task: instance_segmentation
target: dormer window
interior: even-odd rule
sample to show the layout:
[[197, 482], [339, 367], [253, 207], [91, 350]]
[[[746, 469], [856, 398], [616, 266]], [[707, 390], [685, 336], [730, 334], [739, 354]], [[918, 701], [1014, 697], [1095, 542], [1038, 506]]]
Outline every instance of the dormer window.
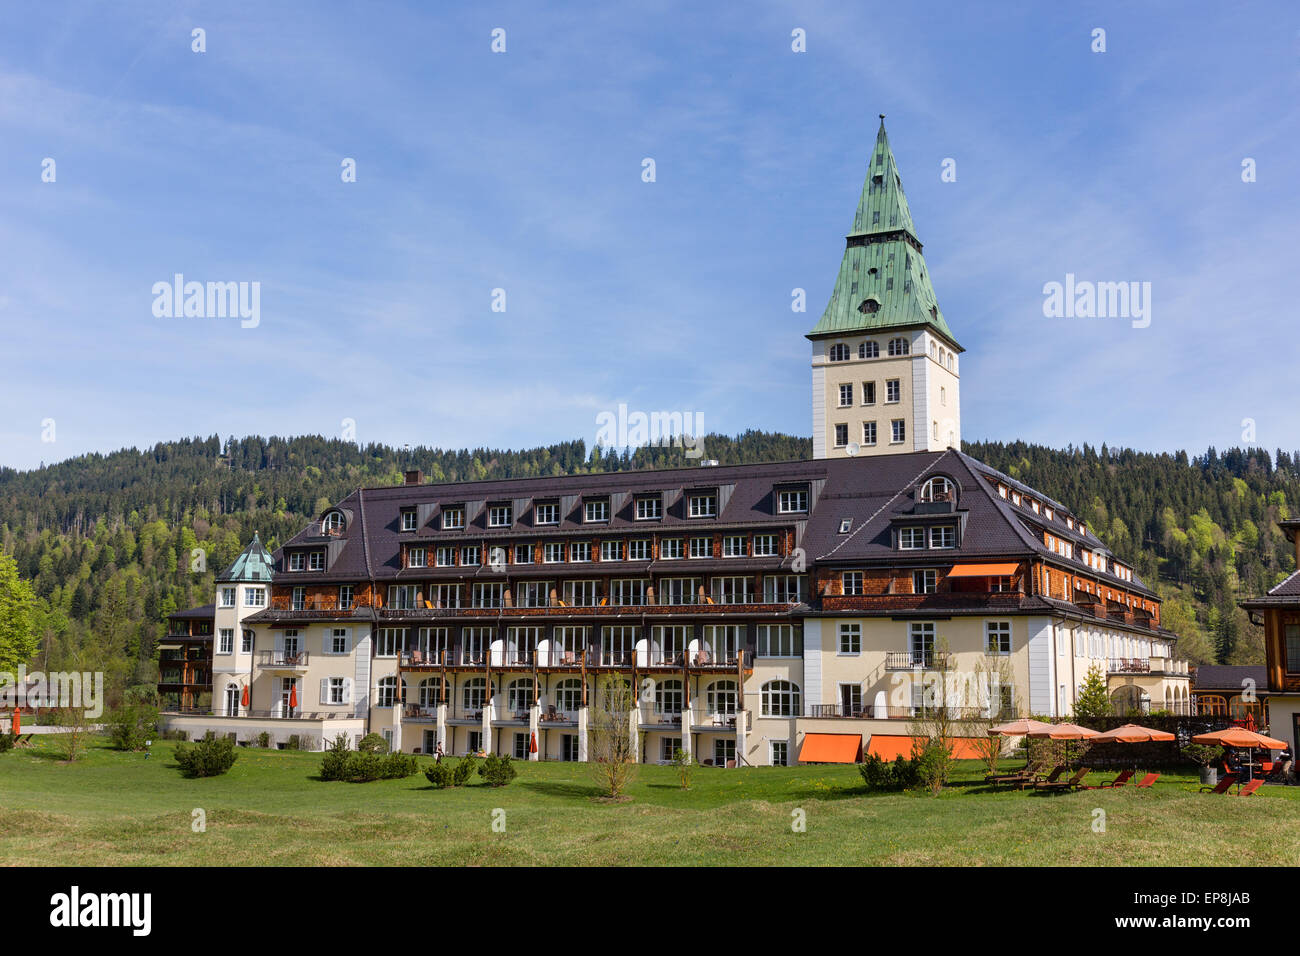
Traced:
[[836, 343], [830, 347], [829, 356], [829, 361], [836, 362], [848, 361], [850, 357], [849, 348], [845, 343]]
[[535, 503], [534, 510], [534, 525], [554, 525], [559, 523], [559, 504], [554, 502]]
[[852, 522], [851, 518], [842, 518], [839, 525], [838, 532], [841, 534], [847, 534], [850, 530]]
[[711, 518], [717, 516], [717, 493], [709, 492], [707, 493], [692, 493], [688, 498], [688, 513], [691, 518]]
[[587, 500], [584, 504], [584, 522], [589, 523], [599, 523], [608, 522], [610, 517], [610, 502], [608, 498]]
[[778, 513], [806, 513], [808, 509], [808, 489], [779, 490], [778, 497]]
[[417, 511], [413, 508], [405, 508], [401, 510], [401, 521], [400, 526], [402, 531], [407, 532], [417, 530]]
[[306, 555], [302, 552], [293, 552], [288, 555], [288, 570], [292, 572], [300, 571], [304, 571], [306, 566]]
[[658, 520], [662, 518], [662, 496], [651, 496], [637, 497], [635, 504], [635, 514], [636, 520]]
[[512, 523], [512, 505], [508, 503], [497, 503], [489, 506], [488, 513], [488, 527], [493, 528], [509, 527]]
[[442, 526], [444, 530], [457, 530], [465, 528], [465, 511], [463, 505], [453, 505], [444, 507], [442, 514]]
[[955, 500], [956, 487], [946, 476], [936, 476], [928, 480], [922, 485], [917, 499], [922, 502], [943, 502]]
[[864, 314], [873, 314], [879, 311], [880, 307], [880, 303], [875, 298], [867, 298], [859, 305], [858, 310]]
[[338, 511], [330, 511], [324, 518], [322, 522], [322, 532], [325, 534], [337, 534], [342, 532], [345, 528], [345, 522], [344, 515]]
[[317, 550], [308, 553], [308, 571], [321, 571], [325, 570], [326, 558], [326, 552], [322, 550]]

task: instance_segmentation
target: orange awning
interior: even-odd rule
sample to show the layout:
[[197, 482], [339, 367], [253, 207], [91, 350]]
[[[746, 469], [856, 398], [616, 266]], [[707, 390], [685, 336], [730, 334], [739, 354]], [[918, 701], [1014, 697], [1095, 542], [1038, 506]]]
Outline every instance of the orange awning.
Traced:
[[805, 733], [798, 759], [800, 763], [856, 763], [862, 760], [862, 739], [861, 734]]
[[986, 563], [982, 564], [956, 564], [949, 573], [948, 577], [974, 577], [995, 576], [1000, 577], [1014, 575], [1018, 568], [1018, 563]]
[[[910, 759], [913, 752], [914, 737], [909, 735], [889, 735], [871, 734], [868, 746], [868, 753], [873, 754], [884, 760], [891, 761], [897, 756], [901, 756], [905, 759]], [[952, 740], [953, 746], [953, 757], [957, 759], [975, 759], [980, 757], [979, 740], [972, 738], [956, 738]]]

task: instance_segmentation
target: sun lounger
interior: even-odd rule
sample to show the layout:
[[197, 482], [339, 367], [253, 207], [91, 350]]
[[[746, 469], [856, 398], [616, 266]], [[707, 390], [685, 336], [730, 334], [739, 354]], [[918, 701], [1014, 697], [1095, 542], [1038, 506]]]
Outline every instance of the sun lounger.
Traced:
[[1087, 768], [1081, 768], [1066, 781], [1055, 781], [1049, 782], [1045, 780], [1036, 781], [1033, 786], [1037, 789], [1055, 791], [1068, 790], [1080, 788], [1082, 780], [1086, 777], [1088, 772]]
[[1161, 775], [1155, 772], [1146, 774], [1142, 780], [1136, 784], [1136, 789], [1148, 789], [1152, 787], [1155, 782]]
[[1237, 782], [1237, 774], [1229, 773], [1220, 779], [1217, 785], [1213, 786], [1202, 786], [1198, 792], [1211, 792], [1217, 794], [1225, 794], [1229, 788]]
[[1136, 771], [1130, 770], [1125, 770], [1118, 775], [1114, 780], [1101, 784], [1095, 787], [1091, 787], [1088, 789], [1105, 789], [1121, 787], [1125, 786], [1134, 775]]
[[1248, 796], [1253, 794], [1264, 782], [1262, 778], [1256, 778], [1249, 781], [1240, 788], [1237, 792], [1236, 796]]

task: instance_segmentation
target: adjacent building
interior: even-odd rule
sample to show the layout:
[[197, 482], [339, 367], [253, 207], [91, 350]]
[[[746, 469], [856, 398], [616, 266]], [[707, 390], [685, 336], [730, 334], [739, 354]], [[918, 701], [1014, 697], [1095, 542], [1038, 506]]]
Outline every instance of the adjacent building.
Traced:
[[[1266, 657], [1267, 725], [1271, 736], [1289, 741], [1294, 755], [1300, 742], [1300, 570], [1297, 570], [1264, 595], [1242, 602], [1241, 606], [1249, 612], [1253, 621], [1263, 625]], [[1300, 568], [1300, 519], [1279, 520], [1278, 525], [1293, 543], [1298, 567]]]
[[321, 747], [337, 734], [381, 733], [403, 751], [458, 753], [492, 750], [525, 759], [587, 760], [593, 711], [611, 680], [626, 683], [636, 700], [629, 718], [642, 761], [668, 760], [678, 749], [720, 766], [784, 764], [832, 753], [895, 753], [909, 746], [910, 723], [941, 704], [974, 721], [1023, 714], [1066, 716], [1090, 667], [1102, 669], [1121, 708], [1190, 710], [1188, 667], [1175, 656], [1176, 636], [1161, 628], [1159, 598], [1065, 506], [960, 452], [958, 346], [938, 307], [882, 121], [831, 303], [812, 330], [814, 458], [808, 461], [429, 485], [415, 470], [398, 486], [357, 489], [270, 555], [257, 538], [219, 581], [214, 621], [212, 713], [172, 716], [173, 727]]

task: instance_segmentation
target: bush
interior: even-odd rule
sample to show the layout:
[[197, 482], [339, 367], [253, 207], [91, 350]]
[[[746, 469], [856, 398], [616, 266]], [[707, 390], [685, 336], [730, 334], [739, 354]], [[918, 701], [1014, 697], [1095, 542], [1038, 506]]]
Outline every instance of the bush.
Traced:
[[179, 743], [174, 756], [186, 777], [208, 777], [224, 774], [230, 769], [237, 757], [234, 740], [228, 737], [215, 738], [210, 732], [204, 739], [191, 746]]
[[518, 775], [509, 755], [501, 757], [494, 754], [488, 754], [478, 772], [479, 776], [483, 778], [490, 786], [501, 787], [509, 784]]
[[424, 772], [426, 777], [435, 788], [459, 787], [465, 784], [473, 773], [477, 762], [473, 757], [467, 756], [453, 764], [449, 759], [426, 767]]
[[938, 739], [931, 738], [914, 757], [918, 779], [925, 786], [935, 795], [941, 792], [952, 772], [954, 765], [951, 746]]
[[905, 759], [899, 754], [891, 763], [874, 754], [868, 754], [858, 768], [868, 790], [897, 791], [915, 788], [920, 782], [918, 758]]
[[16, 740], [16, 735], [9, 733], [0, 733], [0, 753], [6, 752], [14, 748]]
[[146, 745], [156, 734], [159, 716], [157, 708], [147, 703], [127, 703], [112, 711], [108, 719], [110, 740], [116, 749], [127, 751], [142, 751], [146, 749]]
[[255, 740], [256, 746], [265, 749], [270, 747], [270, 736], [269, 732], [263, 731], [256, 735]]
[[326, 751], [322, 760], [320, 772], [321, 779], [327, 781], [334, 781], [346, 779], [345, 775], [347, 760], [349, 753], [348, 742], [345, 734], [340, 733]]
[[380, 779], [397, 779], [409, 776], [418, 771], [417, 758], [413, 755], [401, 753], [382, 754], [371, 751], [348, 751], [346, 735], [339, 734], [323, 756], [320, 774], [322, 780], [357, 782], [368, 782]]
[[384, 738], [378, 733], [369, 733], [360, 740], [357, 747], [358, 751], [364, 753], [383, 754], [388, 752], [388, 745]]

